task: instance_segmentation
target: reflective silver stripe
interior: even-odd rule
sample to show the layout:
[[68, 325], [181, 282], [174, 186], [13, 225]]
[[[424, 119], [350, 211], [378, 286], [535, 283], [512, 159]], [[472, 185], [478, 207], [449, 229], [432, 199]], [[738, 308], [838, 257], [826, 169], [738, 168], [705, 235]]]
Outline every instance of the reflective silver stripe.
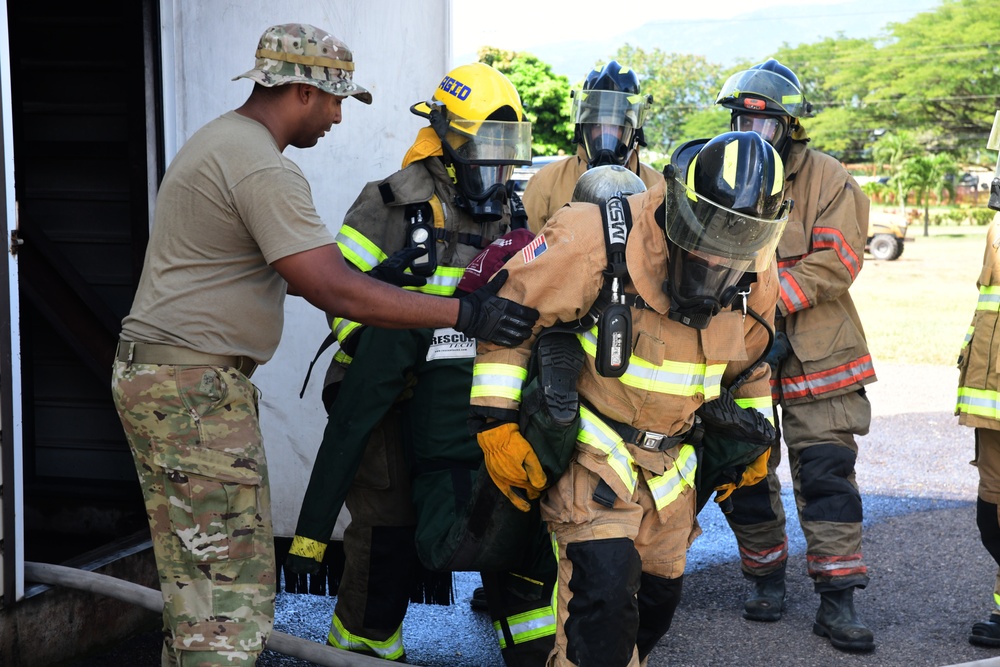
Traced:
[[958, 399], [956, 408], [959, 412], [992, 419], [1000, 419], [1000, 393], [994, 390], [986, 390], [960, 387], [958, 391]]
[[[556, 620], [551, 605], [511, 616], [506, 619], [515, 645], [529, 642], [539, 638], [554, 635], [556, 631]], [[506, 642], [500, 621], [494, 621], [493, 625], [501, 649], [506, 649]]]
[[338, 616], [334, 613], [331, 623], [328, 639], [331, 645], [342, 650], [370, 650], [380, 657], [387, 660], [396, 660], [402, 657], [404, 653], [401, 626], [385, 641], [371, 640], [353, 634], [346, 630]]
[[369, 271], [387, 258], [386, 254], [357, 230], [347, 226], [342, 226], [335, 239], [346, 260], [363, 271]]
[[[722, 376], [726, 367], [726, 363], [714, 364], [683, 362], [667, 360], [657, 366], [633, 354], [630, 358], [627, 370], [618, 380], [623, 384], [641, 390], [675, 396], [690, 397], [701, 393], [708, 401], [719, 396]], [[597, 341], [596, 328], [578, 335], [584, 350], [592, 357], [596, 358]]]
[[522, 387], [527, 377], [527, 370], [519, 366], [510, 364], [492, 363], [474, 364], [471, 394], [471, 398], [502, 398], [520, 403], [522, 392]]
[[873, 364], [870, 355], [866, 355], [855, 362], [844, 365], [826, 372], [822, 375], [816, 374], [812, 376], [781, 380], [782, 391], [786, 397], [804, 395], [809, 392], [816, 394], [824, 393], [840, 386], [845, 386], [860, 379], [874, 374]]
[[577, 439], [597, 449], [606, 455], [608, 464], [616, 473], [631, 493], [635, 491], [638, 479], [637, 473], [633, 459], [622, 439], [612, 428], [607, 425], [594, 413], [585, 407], [580, 405], [581, 427]]
[[697, 459], [693, 446], [685, 444], [680, 449], [678, 457], [673, 466], [662, 475], [650, 479], [647, 484], [652, 494], [657, 511], [661, 510], [679, 497], [683, 491], [683, 486], [686, 485], [691, 488], [695, 488], [695, 474], [697, 466]]
[[735, 403], [739, 406], [746, 409], [753, 409], [762, 414], [769, 423], [774, 424], [774, 412], [772, 399], [769, 395], [765, 397], [747, 398], [739, 398], [735, 399]]
[[994, 286], [981, 286], [977, 306], [977, 310], [991, 311], [996, 312], [1000, 309], [1000, 287]]

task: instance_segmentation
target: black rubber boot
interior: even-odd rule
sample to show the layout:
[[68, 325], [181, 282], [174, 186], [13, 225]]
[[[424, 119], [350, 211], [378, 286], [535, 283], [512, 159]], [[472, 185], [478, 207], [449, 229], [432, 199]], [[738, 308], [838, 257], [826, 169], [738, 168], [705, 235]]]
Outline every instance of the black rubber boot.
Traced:
[[1000, 647], [1000, 614], [991, 614], [987, 622], [978, 622], [973, 625], [968, 639], [971, 644], [990, 647]]
[[785, 583], [783, 575], [779, 578], [757, 578], [753, 580], [754, 590], [744, 603], [743, 617], [749, 620], [764, 622], [774, 622], [779, 621], [786, 607], [785, 598]]
[[470, 602], [470, 606], [473, 610], [480, 611], [488, 611], [488, 606], [484, 587], [481, 586], [474, 589]]
[[815, 634], [829, 638], [832, 645], [839, 650], [864, 652], [874, 650], [875, 646], [873, 633], [858, 617], [853, 604], [853, 587], [838, 591], [823, 592], [813, 628]]

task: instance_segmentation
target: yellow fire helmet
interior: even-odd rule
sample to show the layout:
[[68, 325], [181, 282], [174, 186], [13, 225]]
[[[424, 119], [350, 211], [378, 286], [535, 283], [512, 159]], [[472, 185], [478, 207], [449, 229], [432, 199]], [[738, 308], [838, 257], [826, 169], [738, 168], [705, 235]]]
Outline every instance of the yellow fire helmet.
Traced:
[[455, 167], [455, 179], [461, 193], [472, 202], [482, 202], [497, 198], [497, 193], [511, 177], [515, 166], [531, 165], [531, 123], [524, 119], [524, 111], [518, 94], [512, 83], [499, 70], [478, 62], [460, 66], [452, 70], [442, 79], [430, 100], [413, 104], [410, 112], [428, 119], [432, 127], [441, 139], [447, 158]]

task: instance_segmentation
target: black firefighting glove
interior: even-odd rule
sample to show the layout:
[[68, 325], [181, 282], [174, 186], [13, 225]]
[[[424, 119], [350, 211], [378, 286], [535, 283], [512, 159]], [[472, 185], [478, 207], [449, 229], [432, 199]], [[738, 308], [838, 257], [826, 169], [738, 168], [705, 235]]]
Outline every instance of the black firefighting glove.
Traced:
[[786, 334], [781, 331], [777, 331], [771, 348], [766, 358], [766, 363], [771, 367], [772, 376], [776, 375], [778, 366], [791, 354], [791, 348]]
[[717, 399], [706, 402], [697, 410], [705, 430], [724, 436], [747, 442], [759, 444], [771, 444], [776, 436], [775, 428], [759, 411], [740, 407], [735, 401], [731, 392], [725, 387], [720, 387], [720, 395]]
[[417, 247], [406, 247], [396, 252], [367, 272], [370, 277], [398, 287], [421, 287], [426, 285], [426, 278], [404, 272], [410, 268], [412, 261], [426, 254], [426, 249]]
[[500, 270], [488, 284], [459, 299], [459, 312], [455, 329], [471, 337], [505, 346], [515, 346], [530, 336], [533, 326], [539, 315], [537, 310], [497, 296], [497, 293], [506, 281], [508, 274], [506, 270]]
[[327, 544], [295, 534], [286, 559], [286, 568], [294, 574], [316, 574], [320, 571]]

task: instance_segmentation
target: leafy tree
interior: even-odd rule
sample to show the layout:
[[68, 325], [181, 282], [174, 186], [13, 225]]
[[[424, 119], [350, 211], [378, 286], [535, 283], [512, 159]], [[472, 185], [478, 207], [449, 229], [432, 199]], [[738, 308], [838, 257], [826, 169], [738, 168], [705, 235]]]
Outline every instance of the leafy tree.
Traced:
[[[711, 108], [721, 84], [719, 77], [721, 66], [707, 61], [703, 56], [662, 52], [658, 47], [650, 51], [627, 44], [618, 49], [612, 59], [635, 70], [639, 79], [642, 95], [652, 95], [653, 100], [643, 128], [647, 147], [647, 161], [666, 162], [675, 147], [686, 140], [715, 134], [691, 136], [685, 128], [692, 115]], [[722, 131], [729, 126], [727, 119]], [[702, 127], [695, 125], [698, 131], [702, 131]]]
[[532, 122], [532, 151], [534, 155], [556, 155], [560, 150], [570, 153], [576, 152], [573, 137], [574, 126], [569, 115], [569, 81], [567, 77], [554, 74], [551, 66], [531, 54], [506, 51], [491, 47], [482, 47], [478, 53], [479, 61], [493, 66], [508, 77], [520, 95], [527, 119]]
[[928, 132], [930, 149], [961, 152], [982, 146], [988, 135], [994, 110], [1000, 106], [1000, 69], [997, 65], [998, 27], [1000, 23], [1000, 4], [992, 0], [944, 0], [935, 11], [919, 13], [907, 22], [890, 25], [887, 43], [882, 47], [863, 80], [870, 91], [864, 100], [883, 127]]
[[956, 163], [952, 157], [946, 154], [939, 154], [934, 156], [920, 155], [908, 158], [903, 161], [897, 174], [891, 180], [897, 182], [901, 192], [907, 193], [912, 192], [916, 193], [918, 203], [922, 203], [924, 211], [924, 236], [929, 236], [929, 200], [932, 193], [938, 193], [943, 189], [947, 190], [953, 200], [955, 195], [954, 178], [958, 171]]
[[807, 99], [812, 105], [814, 114], [801, 122], [809, 134], [812, 147], [831, 154], [844, 161], [860, 161], [866, 157], [866, 149], [873, 139], [871, 117], [862, 101], [869, 92], [865, 82], [865, 73], [878, 57], [874, 40], [839, 37], [826, 38], [818, 42], [791, 47], [785, 45], [775, 53], [774, 57], [792, 70], [799, 79]]

